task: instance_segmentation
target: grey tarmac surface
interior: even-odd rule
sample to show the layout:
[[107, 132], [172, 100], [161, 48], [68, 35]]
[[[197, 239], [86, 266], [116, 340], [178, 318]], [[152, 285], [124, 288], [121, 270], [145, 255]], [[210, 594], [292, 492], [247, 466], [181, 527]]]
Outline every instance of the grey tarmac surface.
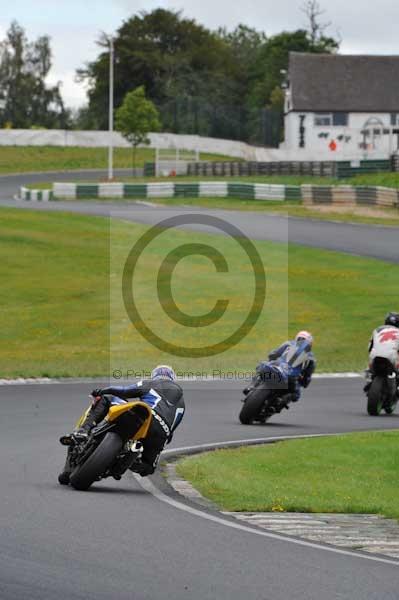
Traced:
[[[57, 474], [64, 460], [64, 451], [57, 438], [70, 428], [85, 405], [90, 385], [74, 384], [0, 386], [0, 437], [2, 444], [0, 507], [0, 600], [106, 599], [161, 600], [170, 597], [176, 600], [258, 599], [263, 600], [395, 600], [399, 597], [399, 567], [370, 561], [361, 556], [349, 557], [284, 541], [262, 538], [250, 532], [238, 531], [167, 505], [144, 490], [133, 477], [99, 483], [85, 494], [57, 485]], [[359, 430], [398, 428], [398, 415], [373, 419], [367, 416], [359, 379], [315, 380], [301, 402], [263, 426], [244, 427], [238, 423], [241, 385], [200, 383], [185, 384], [188, 409], [184, 423], [176, 434], [175, 447], [250, 438]], [[294, 242], [399, 262], [398, 229], [308, 221], [257, 214], [199, 210], [192, 211], [224, 217], [253, 238]], [[187, 209], [144, 207], [136, 204], [110, 204], [101, 202], [32, 204], [19, 202], [17, 206], [42, 210], [69, 210], [106, 216], [111, 213], [116, 217], [151, 224]], [[30, 181], [76, 180], [76, 174], [0, 177], [0, 205], [16, 206], [12, 198], [19, 186]], [[89, 173], [80, 173], [79, 179], [89, 179]], [[160, 476], [153, 478], [157, 485], [162, 485]]]
[[[108, 480], [97, 484], [88, 492], [78, 492], [58, 485], [56, 477], [65, 457], [57, 438], [70, 428], [86, 404], [90, 385], [84, 384], [2, 386], [0, 390], [0, 437], [2, 444], [0, 523], [0, 596], [2, 600], [107, 599], [162, 600], [166, 598], [209, 600], [221, 599], [304, 600], [346, 599], [351, 600], [393, 600], [398, 598], [399, 566], [371, 562], [362, 557], [350, 557], [295, 545], [287, 541], [268, 539], [211, 522], [164, 504], [147, 492], [130, 475], [117, 482]], [[239, 439], [357, 430], [398, 428], [399, 416], [368, 417], [359, 379], [315, 380], [300, 402], [262, 426], [241, 426], [237, 419], [240, 403], [240, 383], [227, 382], [186, 383], [187, 415], [173, 442], [175, 447]]]
[[[61, 201], [45, 203], [37, 202], [16, 202], [12, 199], [20, 186], [28, 182], [43, 181], [88, 179], [88, 171], [77, 174], [61, 173], [34, 175], [0, 176], [0, 206], [15, 206], [37, 210], [68, 211], [103, 216], [111, 216], [136, 222], [154, 225], [163, 219], [187, 213], [194, 213], [222, 218], [239, 228], [244, 234], [253, 239], [295, 243], [313, 247], [317, 247], [371, 257], [392, 262], [399, 262], [399, 228], [310, 220], [267, 214], [235, 211], [213, 210], [202, 208], [143, 206], [133, 202]], [[190, 229], [218, 233], [216, 229], [194, 224]]]

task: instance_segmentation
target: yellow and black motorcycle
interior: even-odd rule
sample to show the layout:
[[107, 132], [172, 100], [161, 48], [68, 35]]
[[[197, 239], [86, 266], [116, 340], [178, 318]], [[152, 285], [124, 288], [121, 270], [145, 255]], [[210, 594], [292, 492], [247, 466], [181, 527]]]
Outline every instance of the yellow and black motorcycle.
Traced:
[[[140, 460], [142, 452], [142, 443], [148, 433], [152, 418], [151, 408], [142, 401], [135, 401], [111, 406], [104, 420], [92, 429], [87, 440], [81, 441], [73, 436], [65, 436], [60, 439], [61, 444], [68, 446], [69, 483], [77, 490], [86, 490], [95, 482], [108, 477], [112, 477], [118, 480], [134, 461]], [[85, 419], [89, 409], [82, 416], [78, 422], [77, 427], [81, 426]]]

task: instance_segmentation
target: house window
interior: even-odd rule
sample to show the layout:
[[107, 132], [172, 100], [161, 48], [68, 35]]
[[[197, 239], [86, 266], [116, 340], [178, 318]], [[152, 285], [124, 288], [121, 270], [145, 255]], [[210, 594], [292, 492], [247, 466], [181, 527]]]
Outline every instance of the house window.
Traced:
[[390, 118], [390, 122], [391, 126], [395, 126], [399, 125], [399, 114], [397, 113], [391, 113]]
[[333, 125], [336, 126], [347, 126], [348, 124], [348, 113], [342, 112], [337, 112], [333, 113]]
[[330, 113], [328, 114], [315, 114], [314, 121], [314, 125], [317, 126], [328, 126], [332, 125], [332, 114]]
[[314, 119], [314, 126], [348, 126], [348, 113], [342, 112], [334, 112], [332, 113], [316, 113]]

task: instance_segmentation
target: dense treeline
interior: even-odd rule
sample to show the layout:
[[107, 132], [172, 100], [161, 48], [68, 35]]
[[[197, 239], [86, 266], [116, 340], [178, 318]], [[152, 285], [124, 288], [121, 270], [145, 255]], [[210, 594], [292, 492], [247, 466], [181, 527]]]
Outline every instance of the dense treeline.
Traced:
[[[283, 94], [281, 89], [288, 63], [289, 51], [318, 52], [332, 52], [338, 49], [338, 41], [324, 35], [323, 27], [296, 30], [268, 37], [263, 33], [242, 25], [230, 33], [224, 29], [213, 32], [173, 11], [158, 9], [148, 13], [143, 12], [124, 22], [117, 32], [114, 40], [115, 50], [115, 100], [118, 107], [127, 91], [144, 84], [148, 96], [156, 105], [160, 112], [163, 129], [177, 133], [190, 133], [245, 140], [261, 144], [279, 143]], [[87, 126], [104, 129], [107, 124], [107, 101], [109, 58], [108, 40], [102, 39], [99, 43], [104, 48], [96, 60], [80, 71], [80, 76], [89, 82], [89, 107], [82, 117]], [[317, 17], [317, 3], [310, 1], [311, 17]]]
[[[244, 140], [257, 144], [278, 145], [281, 133], [283, 95], [282, 86], [288, 65], [289, 51], [316, 52], [335, 52], [338, 48], [338, 41], [324, 35], [324, 28], [318, 23], [319, 7], [316, 0], [307, 0], [308, 30], [300, 29], [268, 37], [262, 32], [241, 24], [232, 32], [222, 29], [212, 32], [192, 19], [184, 18], [180, 12], [160, 9], [135, 15], [121, 25], [114, 37], [115, 59], [115, 109], [121, 105], [126, 94], [139, 86], [144, 86], [148, 98], [153, 101], [159, 111], [163, 130], [178, 133], [196, 134]], [[33, 44], [28, 44], [21, 29], [14, 23], [10, 31], [18, 32], [19, 42], [15, 43], [10, 35], [1, 45], [0, 68], [0, 95], [7, 98], [6, 111], [0, 111], [4, 121], [9, 119], [15, 127], [35, 125], [52, 126], [67, 125], [68, 115], [63, 107], [58, 87], [47, 89], [43, 82], [51, 64], [51, 55], [48, 39], [44, 38]], [[72, 125], [77, 128], [106, 129], [108, 125], [109, 40], [104, 36], [98, 41], [101, 50], [97, 59], [78, 71], [79, 78], [89, 84], [88, 105], [79, 111]], [[27, 90], [31, 88], [33, 80], [38, 91], [31, 97]], [[24, 108], [21, 103], [29, 97], [29, 102]], [[19, 86], [19, 92], [15, 93], [13, 84]]]

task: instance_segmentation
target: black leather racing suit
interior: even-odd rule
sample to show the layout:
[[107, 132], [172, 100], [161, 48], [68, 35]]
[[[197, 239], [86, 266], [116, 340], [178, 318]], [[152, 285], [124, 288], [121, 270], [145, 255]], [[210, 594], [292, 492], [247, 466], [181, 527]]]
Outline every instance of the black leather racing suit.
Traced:
[[111, 405], [121, 404], [132, 398], [136, 398], [148, 404], [151, 408], [153, 416], [149, 432], [143, 443], [142, 468], [136, 470], [143, 476], [154, 472], [161, 452], [166, 444], [171, 441], [173, 433], [181, 421], [185, 411], [185, 405], [182, 388], [179, 384], [171, 380], [162, 378], [157, 378], [142, 381], [127, 387], [110, 387], [101, 389], [101, 397], [98, 401], [94, 401], [82, 427], [88, 430], [105, 418]]

